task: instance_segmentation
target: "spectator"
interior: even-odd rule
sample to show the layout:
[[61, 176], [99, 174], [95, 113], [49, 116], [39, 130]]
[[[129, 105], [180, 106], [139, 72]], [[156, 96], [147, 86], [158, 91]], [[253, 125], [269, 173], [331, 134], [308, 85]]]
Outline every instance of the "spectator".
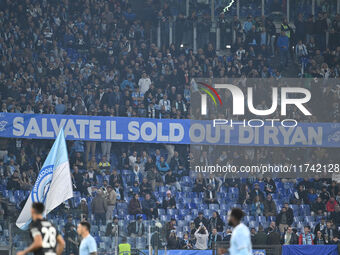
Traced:
[[142, 203], [142, 208], [143, 213], [147, 216], [148, 219], [153, 219], [158, 218], [158, 212], [157, 207], [155, 201], [151, 198], [150, 194], [146, 194], [145, 197], [145, 198]]
[[337, 205], [337, 202], [334, 197], [330, 197], [330, 199], [328, 201], [326, 205], [326, 209], [328, 214], [331, 215], [333, 214], [335, 210], [335, 206]]
[[150, 183], [149, 183], [147, 178], [145, 176], [142, 180], [142, 182], [139, 187], [139, 189], [141, 193], [141, 195], [145, 196], [145, 194], [153, 192], [152, 191], [152, 189]]
[[292, 225], [294, 219], [293, 219], [292, 215], [288, 212], [286, 207], [282, 207], [281, 212], [277, 215], [276, 222], [276, 226], [277, 224], [281, 233], [284, 233], [287, 228]]
[[280, 36], [279, 37], [277, 41], [277, 47], [279, 48], [280, 58], [280, 63], [282, 67], [287, 67], [288, 63], [289, 45], [289, 39], [287, 36], [285, 31], [282, 31]]
[[137, 216], [136, 221], [134, 221], [129, 224], [127, 228], [128, 232], [128, 235], [132, 237], [142, 237], [144, 235], [145, 231], [145, 227], [144, 225], [142, 216], [138, 215], [140, 216]]
[[189, 235], [188, 233], [184, 233], [183, 238], [180, 242], [180, 249], [187, 249], [191, 250], [193, 249], [193, 245], [190, 239], [189, 240]]
[[260, 198], [261, 197], [257, 196], [254, 198], [254, 202], [252, 203], [251, 212], [253, 216], [263, 216], [264, 214], [264, 206], [262, 202], [261, 203]]
[[194, 221], [196, 230], [198, 229], [201, 224], [202, 223], [207, 229], [209, 226], [209, 221], [204, 217], [203, 212], [199, 211], [201, 212], [198, 212], [198, 216], [196, 217]]
[[106, 155], [102, 156], [102, 158], [98, 165], [99, 169], [100, 170], [102, 175], [106, 173], [106, 172], [110, 170], [111, 166], [111, 165], [107, 159], [107, 158]]
[[139, 196], [138, 194], [134, 194], [133, 198], [130, 201], [128, 207], [128, 213], [131, 215], [142, 214], [142, 208], [139, 200]]
[[207, 229], [203, 223], [202, 224], [201, 223], [195, 233], [195, 235], [196, 241], [195, 248], [200, 250], [204, 250], [208, 249], [207, 243], [208, 244], [209, 233], [208, 233]]
[[114, 209], [116, 205], [116, 198], [117, 196], [115, 190], [111, 187], [113, 186], [108, 185], [107, 188], [107, 194], [106, 198], [107, 202], [107, 206], [106, 219], [107, 221], [111, 219], [112, 218]]
[[20, 186], [21, 181], [19, 176], [19, 172], [15, 170], [12, 175], [9, 179], [7, 185], [7, 189], [10, 190], [20, 190], [21, 188], [21, 184]]
[[323, 233], [326, 244], [333, 244], [334, 242], [334, 238], [338, 238], [339, 233], [338, 232], [338, 231], [333, 224], [333, 222], [329, 220], [326, 224], [326, 228], [323, 231]]
[[276, 193], [276, 185], [273, 179], [269, 177], [267, 177], [264, 181], [265, 188], [264, 189], [266, 193], [266, 194], [275, 193]]
[[108, 223], [106, 227], [105, 236], [116, 237], [120, 236], [119, 229], [119, 221], [118, 217], [114, 216], [112, 219], [112, 222]]
[[223, 232], [223, 228], [225, 224], [224, 223], [219, 214], [217, 211], [214, 211], [211, 218], [210, 218], [209, 222], [209, 226], [211, 231], [210, 231], [211, 233], [213, 229], [216, 229], [218, 233], [219, 232]]
[[170, 188], [171, 186], [175, 186], [178, 191], [181, 191], [181, 187], [175, 175], [174, 176], [171, 169], [166, 173], [165, 178], [165, 182], [166, 186]]
[[276, 209], [276, 205], [270, 194], [268, 194], [266, 199], [263, 204], [264, 206], [264, 211], [263, 209], [264, 215], [265, 216], [267, 217], [272, 216], [276, 216], [277, 212]]
[[261, 202], [264, 200], [264, 196], [262, 190], [261, 192], [260, 187], [258, 183], [256, 183], [254, 184], [254, 188], [250, 193], [250, 197], [251, 201], [254, 201], [255, 197], [258, 196]]
[[316, 237], [317, 231], [321, 231], [323, 233], [326, 228], [327, 224], [326, 223], [326, 218], [324, 217], [322, 217], [319, 223], [315, 226], [314, 230], [314, 234]]
[[166, 195], [163, 199], [162, 206], [164, 209], [176, 209], [176, 203], [175, 199], [172, 195], [170, 190], [169, 189], [166, 193]]
[[210, 183], [207, 187], [207, 189], [205, 191], [204, 202], [208, 204], [218, 204], [216, 193], [216, 192], [213, 188], [211, 184]]
[[285, 231], [283, 235], [283, 239], [282, 243], [285, 245], [294, 245], [298, 244], [298, 237], [291, 226], [289, 226]]
[[169, 171], [170, 169], [167, 162], [165, 161], [163, 156], [161, 156], [159, 161], [156, 164], [158, 171], [160, 171], [161, 174], [163, 174]]
[[88, 219], [88, 205], [86, 199], [87, 198], [82, 198], [78, 207], [78, 208], [80, 211], [80, 217], [82, 221]]
[[326, 214], [326, 209], [325, 205], [322, 201], [321, 197], [319, 197], [321, 196], [317, 197], [316, 201], [312, 204], [311, 208], [312, 210], [311, 215], [313, 216], [315, 215], [320, 216], [324, 216], [322, 215]]
[[151, 183], [152, 190], [154, 191], [156, 187], [162, 186], [163, 185], [163, 181], [161, 176], [159, 172], [157, 170], [155, 166], [153, 165], [151, 168], [151, 170], [147, 171], [147, 177], [148, 179]]
[[217, 247], [216, 248], [216, 243], [222, 241], [222, 237], [217, 233], [217, 229], [216, 228], [212, 228], [212, 230], [210, 234], [209, 233], [208, 243], [208, 247], [211, 249], [216, 249]]
[[169, 250], [174, 249], [172, 250], [179, 249], [179, 244], [180, 240], [178, 238], [176, 234], [176, 230], [171, 230], [170, 233], [167, 243], [167, 246]]
[[101, 189], [98, 189], [96, 195], [93, 199], [91, 204], [92, 210], [92, 214], [93, 212], [97, 224], [100, 224], [100, 221], [102, 224], [106, 224], [106, 218], [107, 206], [107, 202]]
[[254, 239], [253, 245], [259, 246], [262, 245], [266, 245], [267, 243], [267, 237], [266, 233], [265, 233], [262, 225], [259, 225], [259, 229], [257, 233], [255, 234]]
[[304, 232], [300, 234], [299, 239], [299, 245], [313, 245], [314, 243], [314, 236], [311, 232], [310, 234], [310, 228], [309, 226], [305, 226], [304, 228]]
[[326, 243], [325, 239], [321, 231], [317, 231], [316, 235], [313, 242], [315, 245], [325, 245]]

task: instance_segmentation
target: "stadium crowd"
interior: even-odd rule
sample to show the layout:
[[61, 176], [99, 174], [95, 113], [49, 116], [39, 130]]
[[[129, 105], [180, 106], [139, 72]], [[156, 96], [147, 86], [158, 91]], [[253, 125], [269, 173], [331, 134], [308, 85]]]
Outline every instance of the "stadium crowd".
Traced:
[[[24, 1], [1, 1], [0, 22], [0, 78], [1, 112], [52, 114], [62, 114], [189, 119], [191, 78], [274, 78], [279, 80], [285, 77], [338, 78], [340, 70], [340, 14], [330, 18], [326, 12], [321, 12], [315, 17], [299, 14], [294, 23], [294, 27], [284, 19], [278, 31], [270, 17], [249, 17], [245, 20], [239, 20], [236, 16], [231, 19], [225, 14], [219, 14], [218, 24], [221, 29], [221, 45], [231, 44], [231, 51], [217, 54], [210, 31], [211, 21], [203, 3], [186, 18], [182, 12], [174, 18], [170, 1], [145, 0], [142, 15], [135, 13], [131, 5], [125, 0], [61, 1], [28, 0]], [[90, 220], [92, 215], [98, 226], [107, 224], [104, 236], [127, 235], [133, 237], [145, 236], [146, 230], [144, 220], [159, 219], [177, 209], [182, 191], [201, 199], [210, 209], [217, 205], [222, 209], [225, 197], [221, 198], [221, 194], [237, 189], [236, 204], [243, 206], [247, 212], [246, 221], [253, 224], [256, 219], [271, 221], [268, 227], [257, 223], [251, 227], [253, 243], [257, 245], [274, 244], [339, 244], [340, 208], [339, 184], [327, 179], [286, 180], [282, 183], [269, 178], [256, 178], [252, 176], [242, 180], [195, 176], [192, 189], [184, 186], [186, 178], [190, 175], [190, 159], [189, 146], [163, 147], [155, 145], [142, 146], [129, 144], [115, 146], [109, 142], [77, 142], [68, 142], [75, 190], [80, 193], [80, 201], [66, 205], [70, 213], [76, 208], [81, 212], [80, 216]], [[0, 147], [3, 152], [0, 162], [0, 175], [6, 191], [30, 191], [50, 146], [50, 142], [0, 139]], [[177, 231], [180, 218], [171, 217], [161, 229], [169, 249], [205, 249], [213, 247], [216, 242], [230, 239], [231, 229], [226, 226], [226, 214], [222, 215], [216, 210], [207, 216], [202, 209], [186, 207], [197, 215], [188, 226], [181, 226], [182, 231]], [[235, 161], [253, 162], [274, 157], [277, 162], [283, 158], [294, 161], [297, 154], [327, 162], [338, 154], [337, 149], [309, 148], [296, 148], [287, 152], [281, 148], [267, 149], [243, 148], [231, 148], [226, 154]], [[320, 96], [326, 103], [326, 115], [322, 112], [323, 121], [340, 121], [339, 88], [320, 88]], [[169, 19], [174, 22], [174, 43], [168, 44], [168, 33], [162, 33], [162, 47], [158, 48], [153, 38], [159, 21], [163, 32], [168, 30]], [[185, 32], [197, 23], [197, 53], [192, 50], [192, 38]], [[311, 209], [305, 216], [310, 217], [309, 225], [301, 226], [301, 214], [296, 213], [302, 205]], [[72, 240], [77, 239], [71, 218], [63, 230]], [[290, 185], [288, 200], [282, 201], [281, 191], [276, 185]], [[128, 220], [124, 215], [113, 216], [123, 203], [127, 213], [134, 216]], [[6, 203], [1, 201], [0, 215], [4, 216], [7, 212]], [[225, 35], [229, 29], [236, 35], [233, 42]], [[289, 63], [301, 72], [291, 74]], [[73, 249], [74, 243], [67, 241], [67, 249]], [[122, 228], [121, 221], [129, 222], [127, 228]], [[16, 204], [20, 208], [25, 201]]]

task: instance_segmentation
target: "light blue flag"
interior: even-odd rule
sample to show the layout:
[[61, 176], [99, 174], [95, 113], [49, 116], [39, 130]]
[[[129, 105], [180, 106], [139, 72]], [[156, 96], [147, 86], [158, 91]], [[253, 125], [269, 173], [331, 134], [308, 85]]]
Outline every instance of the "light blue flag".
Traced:
[[16, 225], [21, 229], [26, 230], [31, 222], [31, 205], [35, 202], [40, 202], [44, 203], [45, 207], [44, 215], [46, 215], [66, 200], [73, 197], [73, 192], [71, 176], [66, 143], [63, 130], [61, 129], [41, 169], [27, 201], [16, 222]]

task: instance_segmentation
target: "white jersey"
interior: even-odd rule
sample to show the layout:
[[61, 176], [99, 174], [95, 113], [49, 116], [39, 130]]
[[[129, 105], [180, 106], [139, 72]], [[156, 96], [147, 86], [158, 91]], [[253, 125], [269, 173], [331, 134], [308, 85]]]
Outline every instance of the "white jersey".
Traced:
[[247, 226], [242, 223], [238, 224], [233, 230], [230, 242], [230, 250], [229, 248], [230, 255], [252, 255], [252, 249], [250, 232]]

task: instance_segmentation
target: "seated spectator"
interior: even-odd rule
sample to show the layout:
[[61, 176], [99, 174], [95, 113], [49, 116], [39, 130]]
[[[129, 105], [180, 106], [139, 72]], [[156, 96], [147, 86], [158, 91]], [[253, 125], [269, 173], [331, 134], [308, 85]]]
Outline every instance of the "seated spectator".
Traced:
[[119, 183], [121, 186], [123, 183], [122, 176], [119, 174], [118, 173], [116, 169], [113, 169], [113, 170], [109, 177], [109, 186], [110, 184], [113, 188], [115, 185], [115, 183]]
[[117, 237], [120, 236], [119, 229], [119, 224], [118, 226], [119, 221], [118, 217], [114, 216], [112, 220], [112, 222], [108, 223], [106, 227], [105, 236]]
[[176, 230], [176, 220], [175, 218], [171, 218], [169, 222], [166, 223], [165, 230], [165, 235], [167, 239], [168, 239], [172, 230]]
[[267, 243], [267, 236], [262, 225], [259, 225], [259, 229], [257, 233], [255, 235], [253, 239], [254, 240], [253, 245], [266, 245]]
[[315, 195], [315, 190], [312, 188], [311, 187], [308, 191], [307, 197], [308, 195], [308, 202], [309, 204], [313, 204], [316, 200], [318, 197], [316, 193]]
[[169, 189], [166, 193], [166, 195], [163, 199], [162, 206], [162, 208], [167, 209], [175, 209], [176, 207], [176, 203], [175, 199], [172, 195], [170, 190]]
[[161, 156], [159, 161], [156, 164], [158, 171], [160, 171], [161, 174], [164, 174], [170, 170], [168, 163], [165, 161], [163, 156]]
[[126, 152], [123, 152], [119, 160], [118, 165], [118, 169], [122, 170], [126, 170], [130, 169], [129, 161], [129, 157], [128, 159]]
[[199, 211], [201, 212], [198, 212], [198, 216], [196, 217], [194, 221], [195, 225], [195, 228], [198, 229], [201, 224], [202, 223], [207, 229], [209, 226], [209, 221], [204, 217], [203, 212]]
[[322, 200], [320, 196], [318, 197], [317, 197], [316, 201], [312, 204], [311, 209], [311, 215], [314, 216], [322, 216], [326, 215], [326, 208], [325, 204]]
[[266, 230], [266, 233], [269, 234], [271, 232], [279, 232], [279, 231], [278, 229], [275, 221], [271, 221], [269, 226]]
[[175, 186], [178, 191], [181, 191], [181, 186], [177, 180], [176, 176], [174, 175], [173, 174], [171, 169], [168, 169], [170, 170], [166, 173], [165, 178], [165, 183], [167, 187]]
[[276, 225], [278, 226], [281, 233], [284, 233], [287, 228], [292, 225], [294, 219], [290, 213], [288, 212], [286, 207], [282, 207], [281, 212], [277, 215], [276, 220]]
[[95, 156], [92, 156], [90, 161], [87, 162], [87, 170], [91, 169], [95, 171], [96, 173], [99, 169], [99, 167], [97, 162]]
[[317, 231], [316, 235], [313, 241], [313, 244], [318, 245], [325, 245], [326, 243], [325, 238], [321, 231], [319, 231], [321, 230]]
[[136, 221], [131, 222], [128, 226], [127, 228], [128, 232], [128, 235], [131, 237], [142, 237], [144, 235], [145, 231], [145, 227], [144, 225], [142, 216], [138, 215], [140, 216], [137, 216]]
[[145, 176], [142, 180], [141, 184], [139, 185], [139, 189], [142, 196], [145, 196], [145, 194], [153, 192], [152, 191], [152, 189], [150, 183], [149, 183], [147, 178]]
[[330, 193], [327, 191], [327, 187], [325, 186], [323, 186], [320, 194], [319, 195], [324, 203], [327, 203], [330, 197]]
[[200, 174], [195, 180], [194, 187], [193, 186], [193, 191], [199, 193], [204, 191], [204, 180]]
[[330, 198], [327, 203], [326, 206], [326, 210], [329, 216], [330, 216], [334, 213], [335, 209], [335, 207], [337, 204], [337, 202], [334, 197], [330, 197]]
[[213, 176], [214, 175], [210, 175], [205, 181], [205, 185], [208, 186], [206, 185], [211, 185], [213, 190], [216, 190], [214, 191], [218, 192], [222, 184], [222, 180], [218, 178]]
[[139, 166], [136, 163], [133, 168], [133, 169], [130, 179], [130, 185], [133, 185], [136, 181], [139, 185], [141, 183], [143, 179], [143, 175], [141, 171]]
[[102, 156], [102, 158], [98, 165], [100, 172], [103, 175], [105, 175], [106, 172], [110, 170], [111, 166], [110, 162], [108, 161], [106, 156]]
[[250, 193], [250, 197], [251, 201], [254, 201], [255, 197], [258, 196], [259, 196], [260, 201], [262, 202], [264, 200], [264, 196], [262, 190], [261, 192], [260, 187], [258, 183], [255, 183], [254, 186], [253, 190]]
[[189, 235], [188, 233], [184, 233], [183, 238], [180, 242], [179, 248], [181, 249], [185, 249], [192, 250], [193, 248], [193, 244], [191, 240], [189, 239]]
[[269, 177], [267, 177], [266, 179], [265, 177], [264, 184], [264, 190], [267, 194], [276, 193], [276, 185], [273, 179]]
[[174, 155], [171, 159], [170, 163], [170, 167], [175, 174], [176, 176], [180, 177], [184, 175], [185, 175], [185, 171], [184, 162], [182, 158], [179, 155], [178, 151], [174, 151]]
[[215, 189], [214, 191], [212, 185], [209, 184], [207, 187], [206, 192], [205, 190], [204, 202], [208, 204], [218, 204], [217, 197]]
[[143, 213], [147, 216], [148, 219], [153, 219], [158, 218], [158, 212], [156, 202], [151, 198], [150, 194], [146, 194], [145, 197], [145, 198], [142, 203], [142, 209]]
[[156, 187], [159, 187], [163, 185], [163, 181], [161, 176], [159, 172], [157, 170], [155, 165], [153, 165], [151, 169], [152, 170], [147, 171], [147, 177], [151, 184], [152, 190], [154, 191]]
[[299, 245], [313, 245], [314, 243], [314, 236], [311, 232], [310, 234], [310, 228], [309, 226], [305, 226], [304, 228], [304, 232], [300, 234], [299, 239]]
[[260, 198], [261, 197], [257, 196], [254, 198], [254, 202], [252, 203], [251, 210], [251, 214], [254, 216], [262, 216], [264, 215], [263, 211], [264, 213], [264, 206], [262, 202], [261, 203]]
[[215, 228], [217, 231], [218, 232], [223, 232], [223, 228], [225, 224], [224, 223], [219, 214], [217, 211], [214, 211], [211, 218], [210, 218], [209, 222], [209, 226], [211, 231]]
[[272, 216], [276, 216], [277, 212], [276, 209], [276, 205], [270, 194], [268, 194], [266, 199], [263, 204], [264, 206], [264, 211], [263, 209], [264, 215], [265, 216], [267, 217]]
[[78, 151], [75, 155], [74, 159], [72, 161], [72, 165], [76, 165], [77, 167], [81, 169], [85, 169], [85, 164], [84, 159], [81, 153], [79, 152]]
[[86, 199], [87, 198], [82, 198], [78, 207], [78, 208], [80, 211], [80, 217], [82, 221], [88, 219], [88, 205]]
[[176, 230], [172, 230], [171, 229], [170, 234], [167, 241], [167, 247], [169, 250], [173, 250], [181, 248], [179, 247], [180, 241], [176, 234]]
[[8, 180], [7, 185], [7, 190], [20, 190], [21, 188], [21, 182], [19, 174], [20, 173], [16, 170], [15, 170], [12, 175]]
[[239, 203], [243, 205], [244, 204], [250, 204], [251, 202], [251, 198], [249, 186], [247, 184], [243, 184], [241, 187], [239, 194]]
[[210, 234], [209, 233], [208, 243], [208, 247], [211, 249], [216, 249], [216, 243], [222, 241], [222, 237], [217, 233], [217, 229], [216, 228], [212, 228], [212, 230]]
[[200, 225], [197, 230], [196, 229], [195, 236], [196, 240], [195, 249], [204, 250], [208, 249], [207, 243], [208, 244], [209, 233], [208, 233], [207, 229], [204, 224], [200, 224]]
[[291, 226], [289, 226], [284, 233], [283, 236], [282, 244], [285, 245], [294, 245], [298, 244], [298, 237]]
[[142, 209], [141, 204], [139, 200], [139, 195], [137, 194], [135, 194], [133, 198], [130, 201], [128, 205], [128, 213], [131, 215], [142, 214]]

